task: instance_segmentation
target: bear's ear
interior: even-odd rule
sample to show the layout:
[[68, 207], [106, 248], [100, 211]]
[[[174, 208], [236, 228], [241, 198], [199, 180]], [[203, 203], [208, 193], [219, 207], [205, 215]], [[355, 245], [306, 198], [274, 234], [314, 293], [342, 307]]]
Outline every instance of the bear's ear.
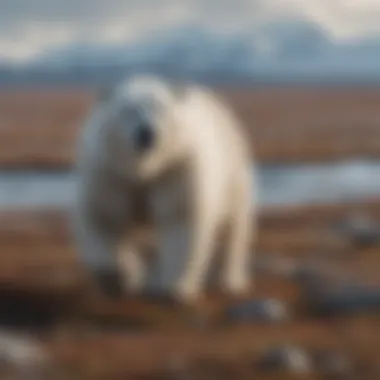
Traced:
[[109, 85], [103, 85], [100, 89], [97, 95], [97, 101], [100, 102], [106, 102], [110, 100], [114, 92], [114, 88], [112, 85], [108, 84]]

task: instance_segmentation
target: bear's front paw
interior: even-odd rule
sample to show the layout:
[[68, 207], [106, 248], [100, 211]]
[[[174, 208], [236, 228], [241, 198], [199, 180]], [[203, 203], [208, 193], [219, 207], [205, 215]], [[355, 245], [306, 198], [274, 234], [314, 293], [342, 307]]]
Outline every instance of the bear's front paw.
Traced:
[[173, 295], [177, 301], [183, 304], [187, 305], [191, 305], [195, 303], [200, 300], [201, 294], [201, 290], [197, 284], [191, 281], [183, 280], [182, 279], [172, 290]]
[[124, 288], [126, 293], [134, 295], [140, 294], [143, 292], [145, 285], [145, 276], [132, 276], [124, 279]]
[[243, 296], [248, 295], [248, 294], [252, 287], [251, 280], [249, 276], [241, 275], [231, 275], [222, 279], [222, 285], [223, 291], [228, 293], [234, 296]]

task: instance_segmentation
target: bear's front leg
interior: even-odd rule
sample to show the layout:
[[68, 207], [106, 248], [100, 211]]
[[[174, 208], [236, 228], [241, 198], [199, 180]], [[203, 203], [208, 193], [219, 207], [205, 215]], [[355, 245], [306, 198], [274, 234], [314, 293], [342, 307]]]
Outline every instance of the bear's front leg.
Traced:
[[75, 231], [81, 260], [89, 271], [91, 275], [102, 291], [105, 295], [113, 297], [120, 297], [123, 293], [123, 288], [120, 279], [117, 263], [115, 259], [115, 238], [105, 230], [99, 227], [97, 223], [88, 219], [86, 212], [78, 212], [75, 219]]
[[[240, 296], [247, 294], [252, 287], [252, 264], [254, 257], [254, 248], [251, 248], [256, 236], [256, 196], [255, 191], [251, 191], [249, 174], [238, 177], [240, 180], [236, 182], [236, 185], [229, 224], [229, 233], [226, 250], [226, 258], [224, 270], [222, 276], [222, 286], [224, 290], [232, 295]], [[252, 207], [252, 199], [253, 201], [253, 210]], [[247, 173], [246, 170], [243, 174]]]
[[190, 237], [188, 240], [188, 245], [182, 248], [185, 256], [185, 261], [182, 273], [176, 284], [174, 289], [175, 295], [182, 303], [195, 303], [203, 293], [208, 271], [212, 258], [215, 246], [215, 237], [216, 229], [212, 219], [205, 216], [204, 218], [194, 220], [194, 225], [190, 227], [189, 232]]
[[175, 285], [174, 291], [176, 298], [185, 303], [193, 303], [197, 301], [204, 291], [206, 281], [210, 264], [216, 247], [216, 236], [219, 219], [219, 205], [220, 195], [218, 186], [214, 187], [210, 183], [213, 174], [212, 170], [208, 171], [209, 167], [202, 165], [202, 160], [195, 162], [193, 167], [192, 178], [193, 178], [191, 190], [188, 201], [190, 206], [190, 213], [187, 218], [187, 231], [188, 235], [187, 244], [181, 248], [184, 256], [184, 264], [179, 278]]
[[185, 267], [186, 261], [186, 253], [188, 250], [191, 238], [188, 224], [181, 221], [176, 222], [171, 221], [168, 223], [162, 224], [158, 229], [158, 259], [150, 277], [149, 290], [154, 293], [157, 293], [171, 297], [178, 295], [176, 286]]
[[193, 227], [187, 222], [180, 222], [178, 223], [171, 223], [159, 229], [158, 259], [156, 267], [154, 269], [150, 284], [150, 291], [165, 297], [173, 298], [177, 301], [184, 304], [190, 304], [196, 302], [201, 294], [205, 280], [209, 263], [213, 249], [213, 237], [212, 230], [202, 224]]
[[126, 236], [128, 237], [123, 238], [119, 245], [117, 257], [118, 265], [122, 274], [124, 287], [127, 292], [134, 294], [140, 293], [143, 289], [146, 283], [147, 273], [147, 269], [145, 263], [133, 241], [130, 236]]
[[242, 210], [236, 213], [236, 218], [231, 223], [229, 240], [227, 246], [227, 252], [224, 272], [222, 278], [222, 284], [223, 290], [232, 295], [240, 296], [248, 293], [249, 289], [252, 287], [251, 264], [253, 254], [251, 251], [250, 247], [253, 224], [251, 221], [251, 216], [246, 214], [246, 210]]

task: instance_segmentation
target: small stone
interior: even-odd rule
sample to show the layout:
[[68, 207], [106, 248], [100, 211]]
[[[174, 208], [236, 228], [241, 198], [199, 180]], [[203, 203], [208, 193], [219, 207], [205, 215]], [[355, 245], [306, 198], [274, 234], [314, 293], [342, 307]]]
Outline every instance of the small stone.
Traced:
[[259, 366], [263, 369], [267, 371], [283, 371], [285, 370], [294, 373], [308, 373], [312, 372], [312, 363], [310, 358], [306, 351], [301, 348], [294, 346], [290, 345], [286, 345], [286, 346], [274, 348], [265, 353], [259, 362]]
[[10, 378], [17, 379], [44, 379], [46, 373], [50, 368], [50, 361], [47, 352], [45, 352], [40, 344], [32, 339], [7, 332], [0, 332], [0, 363], [8, 369], [9, 373], [13, 373]]
[[0, 332], [0, 357], [11, 362], [22, 364], [38, 364], [44, 362], [47, 358], [46, 354], [39, 345], [38, 343], [30, 339], [24, 338], [20, 336], [4, 332]]
[[277, 323], [282, 322], [288, 319], [288, 311], [285, 304], [279, 300], [273, 299], [269, 299], [265, 300], [252, 300], [237, 304], [229, 307], [226, 312], [228, 319], [244, 321], [257, 321], [272, 322]]
[[380, 311], [380, 289], [367, 289], [357, 286], [351, 286], [332, 292], [323, 291], [325, 292], [309, 293], [310, 305], [314, 314], [321, 316], [344, 315], [355, 314], [363, 312], [376, 311]]
[[345, 221], [341, 223], [336, 228], [341, 234], [348, 235], [352, 242], [357, 245], [362, 246], [366, 246], [374, 244], [380, 241], [380, 229], [379, 225], [366, 214], [362, 213], [352, 213], [347, 217]]

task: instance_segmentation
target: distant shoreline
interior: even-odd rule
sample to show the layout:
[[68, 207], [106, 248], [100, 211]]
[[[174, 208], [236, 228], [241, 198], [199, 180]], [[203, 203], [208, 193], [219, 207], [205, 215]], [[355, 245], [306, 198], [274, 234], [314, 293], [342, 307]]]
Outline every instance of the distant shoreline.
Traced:
[[[265, 165], [258, 167], [259, 191], [259, 199], [260, 205], [271, 206], [313, 204], [355, 200], [360, 200], [367, 197], [380, 195], [380, 161], [358, 160], [351, 160], [330, 164], [297, 164]], [[69, 170], [57, 171], [51, 170], [47, 171], [29, 170], [2, 170], [0, 174], [0, 210], [5, 208], [37, 206], [69, 206], [75, 183], [73, 173]]]

